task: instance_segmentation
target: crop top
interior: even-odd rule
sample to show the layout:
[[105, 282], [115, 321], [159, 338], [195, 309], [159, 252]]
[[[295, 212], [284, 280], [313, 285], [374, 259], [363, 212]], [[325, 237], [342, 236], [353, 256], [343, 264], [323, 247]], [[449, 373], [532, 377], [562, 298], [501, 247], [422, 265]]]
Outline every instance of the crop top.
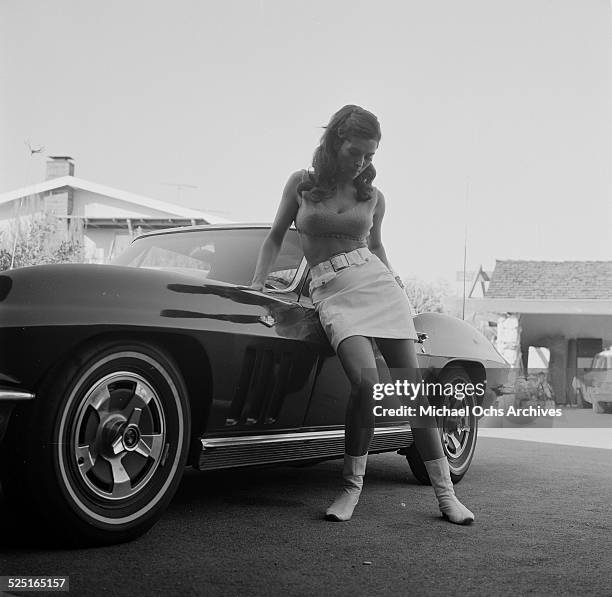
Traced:
[[298, 199], [299, 203], [298, 211], [295, 217], [295, 225], [299, 233], [314, 237], [337, 238], [361, 241], [364, 245], [373, 223], [373, 215], [376, 201], [372, 199], [365, 201], [358, 201], [355, 206], [339, 213], [328, 207], [325, 201], [312, 201], [303, 196]]

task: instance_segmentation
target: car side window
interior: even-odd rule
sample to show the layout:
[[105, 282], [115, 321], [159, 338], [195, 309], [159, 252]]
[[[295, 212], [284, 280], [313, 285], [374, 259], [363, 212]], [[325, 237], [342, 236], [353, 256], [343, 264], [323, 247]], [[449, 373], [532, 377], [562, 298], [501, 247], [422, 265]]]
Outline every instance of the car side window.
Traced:
[[[147, 235], [135, 240], [124, 252], [113, 260], [113, 264], [156, 269], [165, 269], [188, 274], [194, 274], [201, 279], [209, 279], [241, 285], [251, 284], [255, 269], [258, 253], [268, 231], [267, 228], [197, 229]], [[299, 281], [295, 277], [301, 276], [304, 270], [301, 266], [303, 253], [296, 230], [291, 229], [285, 237], [281, 250], [266, 280], [266, 288], [280, 292], [288, 290]]]

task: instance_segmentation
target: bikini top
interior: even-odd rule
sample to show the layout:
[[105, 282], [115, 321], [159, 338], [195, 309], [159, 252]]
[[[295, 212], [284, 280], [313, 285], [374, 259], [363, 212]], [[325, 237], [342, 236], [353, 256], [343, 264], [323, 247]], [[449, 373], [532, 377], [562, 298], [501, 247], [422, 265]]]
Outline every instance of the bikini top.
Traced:
[[376, 201], [372, 199], [365, 201], [358, 201], [355, 206], [339, 213], [327, 205], [326, 201], [314, 201], [302, 196], [298, 196], [299, 207], [295, 219], [296, 228], [299, 233], [314, 237], [337, 238], [361, 241], [364, 245], [373, 223], [373, 215]]

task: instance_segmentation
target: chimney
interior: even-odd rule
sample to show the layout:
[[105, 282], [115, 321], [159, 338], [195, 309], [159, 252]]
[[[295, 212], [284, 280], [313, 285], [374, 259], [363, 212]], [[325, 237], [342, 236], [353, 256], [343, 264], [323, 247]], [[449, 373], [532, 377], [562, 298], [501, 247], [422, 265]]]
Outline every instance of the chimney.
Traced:
[[49, 156], [49, 161], [47, 161], [46, 174], [46, 180], [48, 180], [65, 176], [74, 176], [74, 163], [73, 158], [66, 156]]
[[[71, 215], [73, 210], [74, 189], [70, 186], [65, 184], [65, 186], [54, 188], [44, 194], [44, 210], [49, 213], [52, 213], [59, 217], [65, 218]], [[47, 161], [46, 176], [46, 180], [50, 180], [67, 176], [74, 176], [74, 163], [73, 158], [66, 156], [49, 156], [49, 161]]]

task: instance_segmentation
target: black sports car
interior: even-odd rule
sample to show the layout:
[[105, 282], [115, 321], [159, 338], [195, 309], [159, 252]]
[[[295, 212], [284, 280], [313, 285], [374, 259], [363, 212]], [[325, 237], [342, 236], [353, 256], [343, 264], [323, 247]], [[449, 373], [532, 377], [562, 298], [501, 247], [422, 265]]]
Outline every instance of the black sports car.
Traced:
[[[349, 384], [322, 330], [308, 294], [309, 271], [295, 230], [290, 230], [263, 293], [244, 288], [252, 278], [258, 250], [270, 227], [255, 225], [193, 227], [148, 233], [138, 237], [112, 265], [45, 265], [0, 273], [0, 477], [7, 504], [38, 515], [43, 523], [61, 531], [61, 535], [93, 543], [112, 543], [137, 537], [154, 524], [174, 494], [186, 464], [204, 470], [293, 462], [311, 463], [342, 456], [344, 449], [344, 416]], [[484, 397], [444, 396], [436, 400], [449, 406], [467, 404], [487, 406], [507, 364], [484, 336], [463, 321], [438, 313], [415, 316], [420, 366], [438, 381], [452, 384], [488, 383]], [[467, 472], [475, 449], [478, 418], [472, 411], [467, 415], [441, 415], [438, 422], [455, 483]], [[414, 446], [406, 417], [379, 417], [370, 452], [400, 451], [421, 483], [429, 480]], [[383, 360], [378, 358], [381, 376], [390, 379]]]

